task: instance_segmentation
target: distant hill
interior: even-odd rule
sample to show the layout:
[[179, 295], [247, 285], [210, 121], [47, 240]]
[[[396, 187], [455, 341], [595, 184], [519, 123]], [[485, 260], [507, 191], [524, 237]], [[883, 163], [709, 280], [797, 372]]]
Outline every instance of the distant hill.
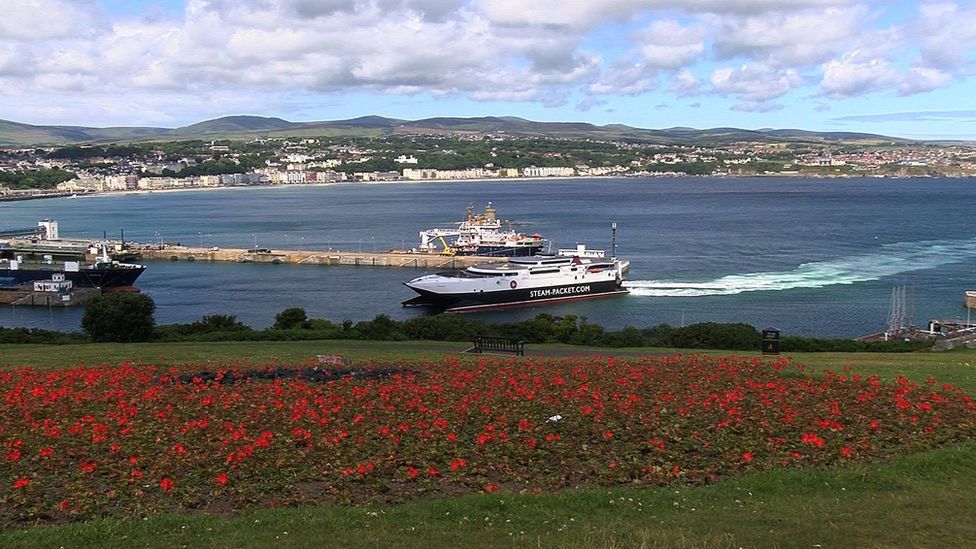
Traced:
[[100, 143], [194, 139], [243, 139], [261, 136], [273, 137], [418, 135], [473, 134], [483, 133], [570, 138], [614, 139], [667, 144], [688, 144], [715, 145], [739, 142], [769, 142], [906, 143], [912, 140], [872, 134], [849, 132], [821, 132], [792, 129], [771, 129], [751, 130], [735, 128], [719, 128], [701, 129], [678, 127], [663, 129], [642, 129], [620, 124], [601, 125], [579, 122], [539, 122], [516, 117], [437, 117], [411, 121], [375, 116], [365, 116], [346, 120], [301, 122], [291, 122], [280, 118], [242, 115], [217, 118], [174, 129], [151, 127], [128, 127], [94, 128], [75, 126], [43, 126], [0, 120], [0, 146], [62, 145], [84, 143]]
[[8, 121], [0, 119], [0, 146], [59, 145], [92, 142], [105, 142], [136, 141], [154, 138], [161, 135], [165, 135], [173, 130], [165, 128], [140, 127], [96, 128], [69, 126], [37, 126]]
[[266, 132], [292, 129], [301, 125], [278, 118], [253, 116], [230, 116], [201, 122], [192, 125], [170, 130], [170, 134], [180, 136], [190, 137], [235, 134], [246, 134], [258, 132]]

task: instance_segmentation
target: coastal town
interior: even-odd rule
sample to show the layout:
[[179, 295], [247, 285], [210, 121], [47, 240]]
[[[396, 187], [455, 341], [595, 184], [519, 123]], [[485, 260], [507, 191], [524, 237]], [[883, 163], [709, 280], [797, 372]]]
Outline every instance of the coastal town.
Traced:
[[736, 142], [701, 145], [648, 143], [639, 141], [526, 137], [490, 133], [460, 134], [368, 137], [259, 137], [246, 140], [198, 140], [118, 145], [71, 145], [56, 147], [24, 147], [0, 149], [0, 200], [13, 200], [95, 193], [277, 185], [437, 181], [621, 176], [640, 177], [661, 176], [904, 177], [970, 177], [976, 174], [976, 145], [961, 143], [940, 144], [906, 141], [876, 143], [808, 141], [760, 142]]

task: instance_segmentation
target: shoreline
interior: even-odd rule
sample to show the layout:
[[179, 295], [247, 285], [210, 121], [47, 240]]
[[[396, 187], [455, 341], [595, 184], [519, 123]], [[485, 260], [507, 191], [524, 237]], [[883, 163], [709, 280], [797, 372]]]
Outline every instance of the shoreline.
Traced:
[[767, 179], [772, 178], [793, 179], [797, 178], [841, 180], [858, 179], [957, 179], [976, 178], [974, 175], [905, 176], [889, 175], [864, 175], [772, 174], [733, 175], [729, 174], [709, 175], [638, 174], [624, 175], [570, 176], [482, 178], [363, 181], [345, 181], [305, 183], [244, 185], [194, 187], [163, 189], [143, 189], [84, 192], [61, 192], [48, 194], [20, 196], [14, 195], [0, 195], [0, 202], [15, 202], [44, 199], [177, 193], [182, 192], [201, 192], [227, 190], [240, 190], [284, 188], [329, 187], [351, 185], [372, 185], [449, 183], [524, 182], [534, 181], [538, 182], [589, 179], [624, 179], [647, 180], [687, 178], [699, 179], [704, 178], [724, 179], [733, 178], [752, 178]]

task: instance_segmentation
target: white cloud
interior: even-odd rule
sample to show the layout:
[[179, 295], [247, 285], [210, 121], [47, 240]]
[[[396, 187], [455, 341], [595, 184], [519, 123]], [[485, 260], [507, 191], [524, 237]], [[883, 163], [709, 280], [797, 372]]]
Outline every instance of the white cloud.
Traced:
[[923, 64], [938, 68], [953, 68], [972, 61], [976, 47], [976, 4], [968, 1], [962, 5], [949, 2], [921, 4], [919, 18], [909, 31], [917, 38]]
[[0, 21], [0, 118], [15, 118], [33, 102], [38, 113], [44, 103], [64, 102], [69, 89], [115, 117], [114, 104], [132, 102], [128, 113], [149, 113], [149, 97], [180, 111], [194, 98], [220, 97], [229, 105], [250, 106], [250, 96], [278, 102], [284, 94], [318, 96], [348, 92], [463, 98], [478, 101], [533, 101], [546, 106], [561, 105], [577, 94], [607, 96], [571, 104], [581, 111], [602, 105], [612, 95], [638, 95], [657, 90], [654, 102], [690, 96], [717, 95], [735, 98], [737, 110], [771, 110], [792, 90], [819, 84], [819, 100], [841, 99], [864, 94], [911, 95], [949, 86], [976, 73], [976, 2], [924, 2], [912, 14], [889, 14], [886, 0], [403, 0], [187, 0], [182, 14], [160, 11], [144, 16], [112, 19], [97, 0], [20, 0], [6, 2]]
[[585, 112], [590, 110], [595, 107], [599, 107], [608, 103], [608, 101], [591, 96], [589, 96], [580, 101], [574, 108], [578, 111]]
[[948, 85], [953, 79], [951, 75], [936, 68], [926, 67], [913, 67], [903, 74], [900, 82], [898, 86], [898, 93], [901, 95], [909, 95], [931, 91]]
[[665, 69], [675, 69], [683, 67], [696, 61], [705, 52], [705, 45], [703, 41], [704, 31], [701, 27], [684, 26], [675, 20], [656, 20], [643, 32], [637, 34], [637, 38], [642, 45], [640, 49], [644, 61], [651, 67]]
[[667, 90], [679, 97], [693, 96], [702, 94], [701, 84], [698, 78], [690, 71], [686, 69], [682, 69], [672, 77], [672, 81]]
[[657, 10], [672, 10], [694, 13], [746, 14], [783, 9], [800, 9], [810, 7], [825, 7], [850, 4], [852, 0], [599, 0], [535, 0], [528, 2], [521, 0], [473, 0], [473, 6], [495, 24], [517, 26], [550, 26], [574, 28], [589, 28], [609, 19], [627, 19]]
[[742, 56], [755, 58], [762, 57], [783, 66], [809, 65], [826, 61], [848, 47], [862, 32], [861, 23], [867, 16], [866, 9], [860, 6], [819, 10], [805, 10], [794, 13], [776, 11], [740, 17], [712, 16], [707, 19], [716, 27], [714, 48], [717, 56], [724, 59]]
[[93, 0], [14, 0], [3, 3], [0, 19], [0, 39], [11, 39], [29, 41], [39, 41], [62, 38], [81, 37], [90, 37], [104, 30], [106, 26], [98, 8]]
[[590, 84], [587, 89], [589, 93], [598, 94], [638, 95], [655, 88], [657, 84], [656, 72], [649, 69], [644, 63], [634, 63], [630, 64], [620, 63], [604, 71], [597, 80]]
[[743, 110], [758, 110], [759, 105], [780, 97], [799, 87], [804, 84], [803, 78], [795, 71], [791, 69], [775, 69], [761, 63], [751, 63], [735, 68], [723, 68], [717, 69], [711, 74], [710, 81], [715, 91], [723, 95], [734, 96], [751, 108]]
[[828, 97], [841, 98], [859, 95], [888, 87], [897, 82], [898, 78], [897, 71], [890, 66], [886, 59], [873, 58], [861, 60], [857, 52], [853, 52], [838, 60], [833, 60], [823, 65], [823, 77], [821, 83], [821, 89]]

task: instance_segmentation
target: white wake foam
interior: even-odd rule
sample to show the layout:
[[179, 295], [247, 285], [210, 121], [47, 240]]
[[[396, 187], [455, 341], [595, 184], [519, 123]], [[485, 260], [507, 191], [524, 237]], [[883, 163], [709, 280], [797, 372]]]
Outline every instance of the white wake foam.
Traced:
[[757, 291], [773, 291], [803, 288], [819, 288], [832, 285], [847, 284], [876, 280], [902, 273], [928, 269], [976, 258], [976, 240], [959, 241], [926, 241], [897, 243], [883, 246], [877, 252], [825, 261], [802, 264], [790, 271], [759, 272], [729, 275], [709, 281], [639, 280], [625, 281], [624, 285], [633, 295], [661, 297], [687, 297], [728, 295]]

